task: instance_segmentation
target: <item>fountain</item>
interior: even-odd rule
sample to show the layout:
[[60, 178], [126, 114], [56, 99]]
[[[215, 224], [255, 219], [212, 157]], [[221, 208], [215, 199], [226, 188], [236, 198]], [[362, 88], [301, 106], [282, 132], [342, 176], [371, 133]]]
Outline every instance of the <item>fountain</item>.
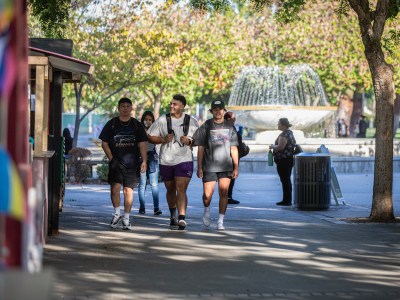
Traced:
[[268, 67], [245, 67], [236, 80], [228, 104], [228, 109], [236, 112], [236, 116], [237, 122], [258, 132], [268, 130], [276, 130], [279, 118], [285, 117], [289, 119], [294, 129], [305, 131], [309, 130], [325, 120], [336, 112], [337, 108], [329, 106], [322, 84], [318, 75], [310, 66], [303, 64], [288, 66], [282, 69], [278, 66]]

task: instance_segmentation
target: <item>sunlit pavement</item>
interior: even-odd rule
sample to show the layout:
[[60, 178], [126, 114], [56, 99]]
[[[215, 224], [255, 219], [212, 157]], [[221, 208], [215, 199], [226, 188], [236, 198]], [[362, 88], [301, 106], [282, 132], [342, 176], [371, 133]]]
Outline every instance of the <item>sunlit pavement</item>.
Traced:
[[[333, 197], [330, 209], [319, 211], [302, 211], [293, 207], [278, 207], [274, 203], [282, 199], [278, 175], [240, 174], [235, 186], [234, 198], [242, 202], [238, 205], [229, 205], [225, 221], [226, 231], [217, 231], [218, 199], [216, 195], [211, 205], [212, 223], [209, 229], [204, 228], [202, 221], [202, 185], [200, 179], [194, 177], [189, 186], [188, 192], [187, 231], [169, 231], [169, 214], [165, 199], [165, 188], [161, 182], [160, 202], [163, 215], [154, 217], [150, 190], [146, 192], [147, 214], [139, 216], [137, 192], [135, 188], [135, 201], [131, 216], [134, 225], [132, 232], [109, 228], [113, 210], [109, 198], [109, 187], [105, 185], [68, 185], [63, 210], [60, 216], [60, 236], [49, 237], [44, 253], [44, 269], [52, 269], [55, 275], [53, 282], [54, 299], [400, 299], [400, 223], [379, 224], [349, 222], [349, 218], [368, 217], [371, 209], [373, 174], [338, 175], [346, 206], [341, 203], [337, 207]], [[400, 214], [400, 174], [394, 174], [394, 206], [396, 217]]]

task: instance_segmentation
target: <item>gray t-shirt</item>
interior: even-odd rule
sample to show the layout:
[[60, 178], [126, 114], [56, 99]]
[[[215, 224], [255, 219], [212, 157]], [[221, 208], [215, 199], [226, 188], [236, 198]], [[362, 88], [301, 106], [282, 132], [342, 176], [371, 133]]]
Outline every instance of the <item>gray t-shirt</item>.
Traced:
[[[211, 120], [204, 122], [194, 135], [194, 145], [199, 146], [204, 146], [204, 155], [202, 164], [204, 172], [226, 172], [233, 171], [233, 165], [230, 148], [232, 146], [238, 146], [238, 139], [236, 131], [230, 123], [226, 121], [218, 125]], [[206, 141], [206, 123], [209, 123], [209, 134], [208, 141]]]
[[[185, 114], [182, 114], [181, 118], [177, 119], [171, 116], [171, 122], [172, 128], [174, 132], [174, 139], [169, 143], [161, 145], [160, 150], [159, 159], [160, 165], [174, 166], [180, 163], [193, 161], [193, 155], [192, 150], [190, 146], [183, 145], [180, 141], [180, 137], [184, 135], [183, 128], [184, 118]], [[155, 121], [147, 131], [148, 135], [153, 136], [158, 136], [165, 137], [168, 133], [166, 116], [162, 115]], [[188, 137], [192, 138], [194, 133], [199, 127], [197, 120], [192, 117], [191, 116], [189, 126]]]

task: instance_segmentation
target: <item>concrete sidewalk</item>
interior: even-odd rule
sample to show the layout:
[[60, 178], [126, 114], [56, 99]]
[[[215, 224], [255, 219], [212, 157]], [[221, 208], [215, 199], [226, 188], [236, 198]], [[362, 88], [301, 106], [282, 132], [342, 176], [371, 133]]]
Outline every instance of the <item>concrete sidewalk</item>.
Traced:
[[[214, 197], [212, 204], [212, 227], [206, 230], [202, 224], [202, 184], [198, 178], [193, 177], [188, 190], [189, 202], [187, 218], [188, 226], [186, 231], [169, 231], [169, 212], [165, 200], [165, 188], [161, 182], [160, 202], [163, 216], [152, 216], [151, 193], [147, 191], [147, 215], [138, 215], [138, 197], [135, 189], [135, 201], [131, 216], [134, 225], [132, 232], [109, 228], [113, 210], [109, 198], [109, 187], [105, 185], [68, 186], [60, 222], [60, 236], [49, 238], [44, 254], [44, 268], [53, 270], [55, 274], [53, 281], [54, 299], [326, 299], [400, 299], [400, 223], [380, 224], [348, 222], [347, 218], [368, 217], [371, 208], [373, 175], [337, 175], [347, 204], [332, 207], [327, 211], [300, 211], [293, 207], [279, 207], [274, 204], [281, 199], [281, 189], [278, 175], [240, 174], [235, 186], [234, 197], [242, 202], [238, 205], [229, 205], [225, 222], [226, 231], [216, 231], [216, 222], [218, 215], [218, 198]], [[400, 216], [400, 204], [400, 174], [394, 174], [394, 199], [395, 215]]]

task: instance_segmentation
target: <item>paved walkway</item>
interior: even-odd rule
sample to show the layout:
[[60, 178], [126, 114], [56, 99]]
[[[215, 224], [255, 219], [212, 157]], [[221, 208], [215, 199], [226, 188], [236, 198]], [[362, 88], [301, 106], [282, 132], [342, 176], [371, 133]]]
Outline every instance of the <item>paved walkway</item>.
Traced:
[[[109, 228], [112, 211], [107, 185], [67, 186], [64, 208], [60, 220], [60, 236], [49, 238], [44, 253], [44, 269], [53, 269], [54, 299], [323, 299], [400, 299], [400, 223], [380, 224], [347, 222], [346, 218], [367, 217], [371, 208], [373, 175], [338, 175], [346, 205], [333, 205], [327, 211], [300, 211], [293, 207], [279, 207], [274, 204], [280, 199], [280, 183], [277, 175], [241, 174], [235, 186], [234, 195], [242, 203], [229, 206], [225, 222], [226, 232], [216, 231], [216, 222], [218, 215], [218, 202], [216, 196], [212, 203], [212, 229], [205, 229], [201, 221], [203, 210], [201, 201], [202, 187], [199, 178], [193, 178], [188, 191], [189, 201], [186, 231], [169, 231], [168, 209], [165, 200], [165, 187], [161, 184], [161, 208], [165, 214], [161, 216], [152, 216], [151, 193], [147, 191], [148, 215], [138, 215], [137, 190], [131, 218], [134, 222], [133, 231], [113, 230]], [[400, 217], [400, 178], [400, 174], [394, 174], [394, 200], [395, 214]]]

